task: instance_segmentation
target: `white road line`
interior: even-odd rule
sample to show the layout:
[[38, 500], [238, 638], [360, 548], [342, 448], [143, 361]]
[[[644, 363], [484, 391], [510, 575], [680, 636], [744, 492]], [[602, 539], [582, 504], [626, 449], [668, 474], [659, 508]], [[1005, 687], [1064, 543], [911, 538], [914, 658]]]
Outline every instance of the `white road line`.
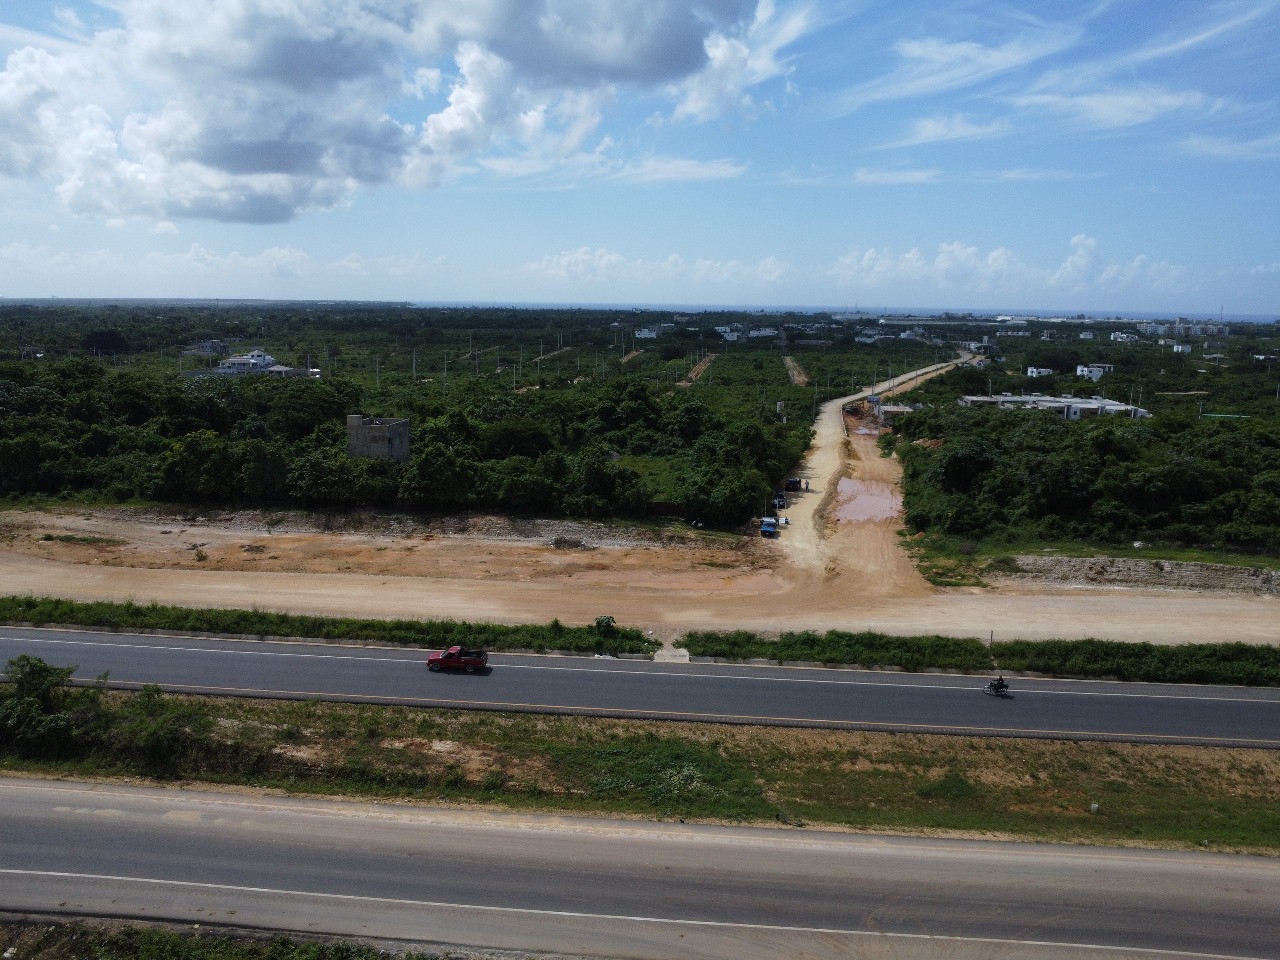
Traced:
[[[0, 636], [0, 641], [177, 652], [265, 657], [394, 663], [398, 664], [426, 662], [422, 658], [433, 648], [423, 648], [406, 657], [372, 656], [345, 654], [300, 653], [249, 649], [232, 649], [38, 638]], [[692, 673], [627, 669], [609, 670], [613, 673], [624, 673], [630, 676], [693, 679], [733, 680], [767, 683], [817, 684], [948, 691], [978, 689], [956, 683], [889, 682], [885, 681], [708, 673]], [[1280, 707], [1280, 700], [1262, 698], [1137, 692], [1019, 688], [1015, 696], [1059, 696], [1261, 704]], [[532, 664], [504, 664], [502, 670], [597, 673], [600, 669]]]
[[0, 868], [0, 875], [140, 884], [216, 891], [263, 896], [304, 897], [354, 903], [383, 904], [416, 908], [427, 908], [494, 913], [513, 913], [527, 916], [621, 922], [784, 933], [804, 933], [884, 939], [942, 941], [963, 943], [1082, 949], [1210, 960], [1263, 960], [1258, 958], [1147, 948], [1046, 941], [899, 933], [830, 928], [603, 914], [440, 902], [218, 884], [200, 882], [49, 871]]

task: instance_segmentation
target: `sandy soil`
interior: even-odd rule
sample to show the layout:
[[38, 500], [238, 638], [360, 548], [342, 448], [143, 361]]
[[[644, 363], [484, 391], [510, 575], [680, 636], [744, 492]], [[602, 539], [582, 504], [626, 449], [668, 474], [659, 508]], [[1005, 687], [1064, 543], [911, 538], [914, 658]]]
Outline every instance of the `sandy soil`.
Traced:
[[798, 473], [809, 489], [793, 495], [782, 536], [776, 541], [708, 535], [685, 528], [655, 531], [607, 525], [476, 517], [429, 521], [370, 517], [336, 520], [290, 514], [179, 515], [109, 510], [8, 511], [0, 514], [0, 593], [377, 617], [448, 618], [500, 622], [590, 622], [604, 613], [670, 640], [689, 629], [870, 629], [888, 632], [1040, 638], [1089, 636], [1157, 642], [1228, 641], [1280, 644], [1280, 606], [1275, 598], [1188, 592], [1034, 584], [993, 589], [938, 589], [921, 579], [899, 544], [896, 493], [898, 463], [880, 456], [873, 430], [841, 415], [842, 398], [821, 409], [814, 445]]

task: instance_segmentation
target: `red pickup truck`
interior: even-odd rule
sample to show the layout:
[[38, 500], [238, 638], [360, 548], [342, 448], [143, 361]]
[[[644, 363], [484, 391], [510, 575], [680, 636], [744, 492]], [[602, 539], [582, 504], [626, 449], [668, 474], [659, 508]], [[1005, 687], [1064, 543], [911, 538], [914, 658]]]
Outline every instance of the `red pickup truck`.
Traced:
[[443, 669], [462, 669], [468, 673], [472, 673], [479, 669], [487, 667], [487, 651], [466, 649], [460, 646], [453, 646], [442, 652], [433, 652], [429, 655], [427, 663], [428, 669], [432, 671], [439, 671]]

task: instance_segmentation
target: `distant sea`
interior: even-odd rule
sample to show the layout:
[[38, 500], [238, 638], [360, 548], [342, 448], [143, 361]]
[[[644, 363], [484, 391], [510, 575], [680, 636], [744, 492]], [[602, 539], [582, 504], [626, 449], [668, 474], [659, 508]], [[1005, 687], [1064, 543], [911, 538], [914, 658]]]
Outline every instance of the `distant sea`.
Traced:
[[1280, 323], [1280, 314], [1245, 314], [1197, 311], [1163, 311], [1157, 312], [1095, 311], [1075, 309], [1049, 309], [1017, 307], [997, 308], [846, 305], [838, 306], [768, 306], [737, 304], [506, 302], [474, 301], [419, 301], [412, 304], [419, 307], [473, 307], [523, 309], [578, 309], [636, 311], [667, 311], [691, 314], [733, 312], [772, 314], [802, 313], [864, 314], [868, 316], [937, 316], [947, 313], [959, 315], [969, 314], [976, 318], [1004, 316], [1075, 319], [1079, 316], [1095, 320], [1116, 320], [1153, 321], [1183, 319], [1202, 322], [1219, 321], [1226, 323]]
[[691, 314], [706, 313], [813, 314], [824, 313], [931, 317], [947, 313], [985, 318], [1008, 316], [1051, 318], [1150, 321], [1183, 319], [1206, 322], [1221, 320], [1225, 323], [1280, 323], [1280, 314], [1244, 314], [1193, 310], [1147, 312], [1082, 310], [1073, 308], [1055, 309], [1016, 307], [917, 306], [851, 305], [783, 305], [723, 304], [476, 301], [389, 301], [367, 300], [274, 300], [255, 298], [87, 298], [67, 297], [32, 298], [0, 296], [0, 303], [100, 306], [110, 304], [163, 304], [213, 306], [276, 305], [289, 304], [378, 306], [384, 304], [421, 307], [471, 307], [525, 309], [578, 309], [632, 311], [666, 311]]

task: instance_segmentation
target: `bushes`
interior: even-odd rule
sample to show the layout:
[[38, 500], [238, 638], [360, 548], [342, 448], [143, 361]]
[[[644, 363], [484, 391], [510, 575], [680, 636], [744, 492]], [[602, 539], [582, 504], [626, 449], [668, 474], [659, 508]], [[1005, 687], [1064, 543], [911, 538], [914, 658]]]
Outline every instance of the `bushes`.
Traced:
[[1159, 646], [1147, 643], [1127, 643], [1089, 639], [1085, 640], [1007, 641], [992, 644], [991, 651], [1003, 669], [1035, 672], [1053, 676], [1094, 677], [1114, 677], [1124, 681], [1265, 686], [1280, 685], [1280, 648], [1236, 643]]
[[441, 649], [455, 644], [499, 650], [530, 649], [541, 651], [549, 649], [589, 653], [651, 653], [657, 645], [635, 629], [616, 627], [604, 632], [597, 624], [570, 628], [559, 624], [510, 626], [444, 621], [372, 620], [282, 614], [259, 611], [206, 609], [104, 602], [83, 602], [29, 597], [0, 597], [0, 622], [20, 622], [37, 624], [76, 624], [110, 629], [175, 630], [269, 637], [302, 637], [326, 640], [361, 640]]
[[1125, 681], [1266, 686], [1280, 685], [1280, 647], [1242, 644], [1190, 644], [1173, 646], [1096, 640], [1001, 641], [988, 645], [978, 639], [934, 636], [897, 637], [867, 632], [784, 633], [775, 641], [744, 630], [724, 633], [698, 632], [688, 634], [681, 643], [693, 655], [735, 660], [762, 659], [876, 667], [895, 667], [910, 671], [929, 669], [984, 672], [997, 666], [1004, 671], [1027, 671], [1053, 677], [1114, 678]]
[[746, 631], [689, 633], [680, 643], [694, 656], [707, 656], [731, 659], [765, 659], [890, 667], [914, 670], [937, 668], [960, 670], [982, 670], [990, 667], [990, 659], [982, 642], [974, 638], [955, 638], [936, 636], [899, 637], [869, 632], [853, 633], [832, 630], [823, 635], [814, 632], [784, 633], [776, 640], [770, 640]]

